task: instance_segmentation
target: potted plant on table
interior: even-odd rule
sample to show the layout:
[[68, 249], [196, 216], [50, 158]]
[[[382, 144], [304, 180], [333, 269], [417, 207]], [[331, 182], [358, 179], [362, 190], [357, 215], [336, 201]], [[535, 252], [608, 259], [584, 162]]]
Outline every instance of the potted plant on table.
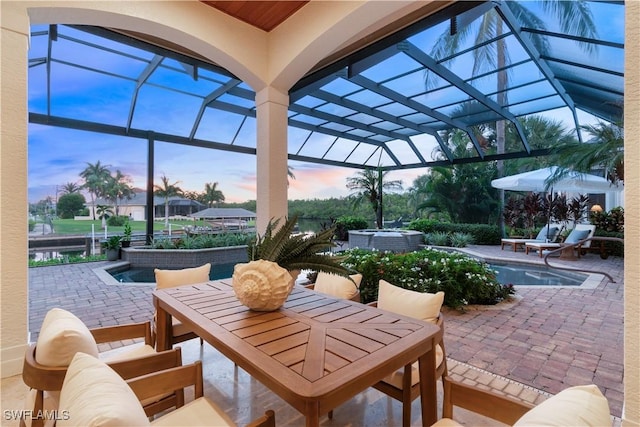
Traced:
[[280, 228], [280, 219], [270, 221], [263, 235], [258, 235], [256, 241], [248, 246], [248, 263], [235, 265], [233, 277], [233, 289], [242, 303], [255, 310], [269, 311], [278, 309], [284, 302], [291, 291], [298, 273], [303, 269], [326, 272], [348, 277], [350, 272], [340, 264], [342, 258], [334, 255], [330, 251], [335, 245], [333, 241], [335, 226], [312, 235], [300, 234], [292, 234], [298, 219], [296, 215], [285, 220]]
[[121, 244], [121, 236], [111, 236], [103, 243], [103, 247], [105, 250], [108, 261], [113, 261], [119, 259], [119, 252]]
[[124, 225], [123, 237], [122, 237], [121, 241], [122, 247], [129, 247], [131, 242], [132, 229], [130, 223], [127, 221]]

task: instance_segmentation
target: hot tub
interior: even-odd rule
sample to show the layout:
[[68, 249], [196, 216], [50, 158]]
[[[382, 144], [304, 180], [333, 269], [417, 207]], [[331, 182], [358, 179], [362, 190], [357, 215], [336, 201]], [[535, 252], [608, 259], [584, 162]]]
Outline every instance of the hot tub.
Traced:
[[417, 251], [424, 242], [424, 233], [413, 230], [387, 229], [366, 229], [364, 230], [353, 230], [349, 231], [349, 248], [373, 249], [381, 251], [400, 252], [406, 252]]

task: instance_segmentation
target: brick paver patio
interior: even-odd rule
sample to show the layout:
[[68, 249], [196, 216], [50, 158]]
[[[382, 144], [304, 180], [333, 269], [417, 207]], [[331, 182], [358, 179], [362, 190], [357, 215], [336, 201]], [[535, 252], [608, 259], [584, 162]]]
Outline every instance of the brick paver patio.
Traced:
[[[497, 306], [472, 307], [463, 311], [445, 310], [445, 341], [452, 374], [463, 376], [468, 381], [534, 402], [539, 391], [554, 394], [572, 384], [596, 383], [608, 399], [613, 416], [621, 416], [623, 394], [623, 260], [615, 256], [603, 261], [597, 254], [588, 254], [576, 262], [563, 261], [564, 265], [606, 271], [614, 277], [615, 283], [604, 280], [593, 289], [573, 288], [518, 288], [516, 301]], [[92, 271], [110, 263], [96, 263], [30, 268], [29, 273], [29, 307], [31, 339], [35, 341], [44, 316], [50, 308], [59, 307], [75, 312], [89, 327], [144, 321], [152, 318], [153, 309], [151, 295], [153, 284], [107, 285]], [[499, 246], [474, 246], [467, 249], [472, 253], [495, 259], [509, 259], [538, 263], [543, 262], [537, 255], [509, 250], [501, 251]], [[514, 382], [525, 384], [525, 389]]]

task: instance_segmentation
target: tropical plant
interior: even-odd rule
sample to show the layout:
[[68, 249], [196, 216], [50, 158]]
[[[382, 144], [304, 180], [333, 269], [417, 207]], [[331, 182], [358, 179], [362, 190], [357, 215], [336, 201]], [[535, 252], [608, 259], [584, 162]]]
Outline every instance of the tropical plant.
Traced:
[[119, 216], [119, 201], [123, 199], [131, 199], [134, 193], [133, 188], [131, 185], [131, 178], [123, 174], [120, 170], [116, 170], [115, 174], [108, 177], [103, 191], [104, 198], [114, 203], [115, 216]]
[[96, 209], [95, 202], [96, 198], [100, 197], [110, 176], [110, 172], [107, 166], [101, 164], [98, 160], [95, 164], [87, 163], [87, 167], [79, 174], [84, 180], [83, 188], [85, 188], [89, 193], [91, 197], [92, 213], [92, 217], [96, 219]]
[[434, 293], [442, 290], [445, 294], [444, 301], [445, 306], [457, 308], [472, 304], [496, 304], [516, 292], [512, 286], [503, 286], [497, 281], [495, 272], [485, 263], [463, 254], [432, 249], [425, 249], [420, 251], [401, 254], [360, 249], [351, 249], [342, 253], [345, 257], [343, 263], [346, 268], [356, 271], [364, 275], [360, 286], [362, 301], [366, 303], [377, 299], [378, 281], [383, 279], [403, 288], [421, 292]]
[[[498, 104], [502, 106], [508, 105], [507, 89], [509, 80], [508, 67], [511, 61], [507, 47], [507, 39], [502, 36], [508, 29], [496, 8], [491, 8], [478, 19], [467, 25], [457, 27], [455, 33], [449, 28], [436, 39], [430, 55], [438, 61], [448, 58], [466, 48], [466, 43], [469, 38], [473, 38], [473, 64], [470, 77], [475, 77], [483, 74], [493, 77], [496, 72], [496, 99]], [[597, 29], [592, 18], [591, 11], [584, 0], [570, 1], [552, 0], [550, 1], [522, 2], [503, 2], [502, 6], [510, 9], [517, 18], [528, 26], [543, 29], [547, 28], [546, 22], [538, 17], [533, 11], [531, 5], [539, 5], [545, 11], [557, 18], [557, 25], [564, 31], [579, 37], [597, 38]], [[505, 120], [498, 120], [495, 125], [497, 154], [505, 154], [506, 128]], [[531, 34], [530, 39], [540, 52], [548, 49], [548, 39], [541, 35]], [[504, 190], [499, 190], [500, 212], [499, 219], [502, 225], [503, 218], [502, 211], [504, 204]], [[433, 73], [427, 73], [425, 83], [427, 88], [433, 86], [436, 80]], [[498, 177], [504, 176], [504, 161], [499, 159], [496, 163]], [[589, 53], [593, 45], [576, 41], [578, 47]]]
[[375, 214], [377, 228], [383, 228], [382, 194], [384, 190], [402, 190], [402, 182], [399, 180], [386, 180], [384, 179], [388, 172], [380, 169], [367, 168], [361, 171], [357, 172], [355, 176], [347, 178], [347, 188], [353, 192], [350, 195], [354, 208], [364, 201], [368, 201]]
[[68, 182], [62, 186], [61, 190], [63, 194], [71, 194], [78, 193], [82, 188], [81, 186], [75, 183], [71, 182]]
[[206, 183], [204, 191], [204, 201], [207, 207], [211, 208], [215, 204], [225, 201], [225, 197], [221, 190], [217, 188], [219, 182], [214, 182], [212, 183]]
[[119, 249], [120, 247], [122, 237], [117, 235], [110, 237], [106, 240], [102, 244], [105, 249], [110, 250]]
[[132, 230], [131, 225], [128, 221], [124, 224], [123, 235], [122, 240], [126, 242], [130, 242], [131, 240], [132, 234]]
[[564, 177], [572, 171], [591, 173], [595, 170], [604, 170], [607, 178], [613, 185], [624, 180], [624, 131], [622, 121], [615, 123], [607, 123], [600, 121], [596, 124], [580, 126], [594, 137], [587, 143], [572, 142], [560, 145], [553, 149], [552, 155], [559, 168], [549, 181], [552, 183]]
[[98, 205], [96, 208], [96, 212], [98, 216], [99, 219], [101, 219], [101, 226], [104, 230], [107, 224], [107, 218], [108, 218], [114, 214], [110, 206], [104, 205]]
[[340, 264], [341, 258], [331, 253], [331, 249], [336, 246], [332, 239], [335, 233], [335, 226], [311, 235], [301, 234], [292, 234], [298, 219], [297, 214], [285, 219], [284, 223], [280, 227], [281, 219], [270, 220], [263, 235], [257, 235], [257, 239], [248, 246], [248, 254], [249, 262], [260, 259], [275, 262], [281, 267], [290, 271], [301, 270], [305, 269], [336, 274], [347, 278], [350, 272]]
[[169, 227], [169, 198], [181, 195], [183, 190], [176, 184], [180, 183], [178, 182], [171, 184], [166, 176], [162, 174], [161, 178], [161, 185], [154, 185], [154, 194], [159, 197], [163, 198], [164, 200], [165, 227]]

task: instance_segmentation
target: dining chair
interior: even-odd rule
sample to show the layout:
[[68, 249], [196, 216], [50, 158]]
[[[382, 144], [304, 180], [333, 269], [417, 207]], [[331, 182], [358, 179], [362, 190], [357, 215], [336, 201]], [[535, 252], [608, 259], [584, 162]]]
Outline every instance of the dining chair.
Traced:
[[494, 392], [478, 388], [455, 380], [445, 375], [443, 379], [444, 392], [443, 405], [443, 416], [432, 427], [452, 427], [465, 425], [454, 421], [453, 410], [456, 406], [492, 419], [509, 426], [609, 426], [613, 424], [608, 403], [596, 385], [592, 384], [569, 387], [552, 396], [536, 406], [504, 395], [499, 395]]
[[318, 272], [315, 282], [305, 286], [306, 288], [338, 298], [351, 300], [356, 302], [360, 302], [360, 295], [359, 288], [362, 278], [362, 274], [353, 274], [348, 277], [344, 277], [333, 274], [322, 272]]
[[[379, 280], [379, 286], [378, 299], [370, 305], [396, 313], [423, 320], [437, 325], [440, 329], [434, 338], [436, 357], [436, 378], [442, 378], [448, 374], [444, 338], [444, 318], [440, 310], [444, 300], [444, 292], [440, 291], [434, 294], [418, 292], [398, 287], [384, 280]], [[412, 364], [407, 365], [377, 383], [373, 387], [393, 398], [402, 402], [402, 427], [409, 427], [411, 419], [411, 404], [420, 394], [419, 371], [419, 364], [417, 361]]]
[[[201, 360], [191, 364], [168, 369], [133, 378], [126, 381], [105, 363], [90, 355], [78, 352], [70, 365], [62, 387], [60, 398], [61, 407], [65, 408], [69, 416], [61, 416], [56, 426], [61, 427], [84, 425], [137, 426], [235, 426], [234, 421], [218, 406], [204, 395], [204, 391]], [[157, 394], [185, 388], [193, 388], [194, 399], [188, 403], [178, 402], [172, 410], [155, 411], [145, 410], [141, 402]], [[268, 409], [265, 414], [249, 423], [248, 427], [275, 427], [275, 413]]]
[[[161, 269], [156, 268], [154, 271], [156, 282], [156, 289], [164, 289], [181, 286], [205, 282], [210, 281], [210, 276], [211, 264], [207, 263], [198, 267], [179, 269], [175, 270]], [[172, 317], [172, 330], [170, 340], [170, 345], [196, 338], [200, 338], [200, 344], [203, 345], [203, 340], [196, 334], [178, 320]], [[154, 313], [154, 334], [156, 330], [155, 325], [156, 313]]]
[[[180, 366], [182, 361], [180, 348], [156, 353], [151, 330], [151, 322], [147, 322], [112, 326], [89, 329], [74, 313], [58, 308], [52, 308], [45, 316], [37, 341], [29, 346], [24, 356], [22, 376], [23, 381], [30, 389], [27, 394], [25, 407], [33, 410], [32, 414], [41, 414], [45, 411], [53, 411], [59, 409], [59, 397], [65, 375], [72, 359], [77, 352], [84, 352], [101, 358], [121, 375], [126, 378], [143, 375], [156, 370]], [[152, 407], [166, 408], [185, 398], [180, 390], [163, 395], [159, 394], [143, 403]], [[98, 344], [142, 338], [144, 341], [101, 353], [98, 348]], [[40, 427], [45, 422], [41, 417], [22, 420], [33, 427]]]

